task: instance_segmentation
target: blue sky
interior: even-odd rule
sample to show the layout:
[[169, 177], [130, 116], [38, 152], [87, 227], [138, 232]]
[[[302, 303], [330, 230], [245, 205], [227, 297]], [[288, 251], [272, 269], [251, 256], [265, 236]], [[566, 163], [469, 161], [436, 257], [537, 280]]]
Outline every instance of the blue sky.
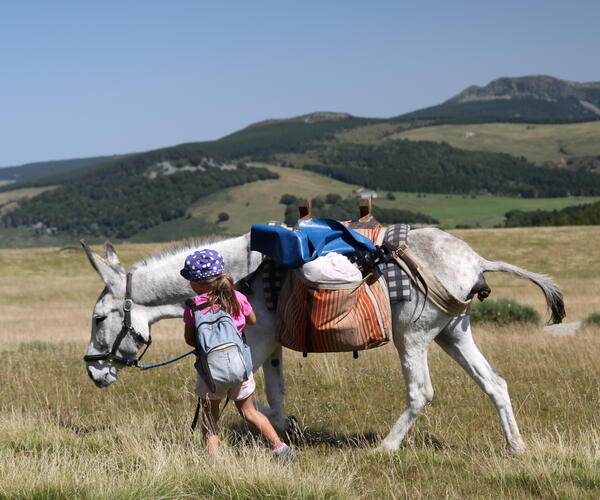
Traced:
[[0, 167], [29, 162], [141, 151], [185, 142], [216, 139], [256, 121], [276, 117], [288, 117], [319, 110], [341, 111], [360, 116], [389, 117], [441, 102], [472, 84], [484, 85], [497, 77], [545, 74], [576, 81], [600, 81], [598, 58], [600, 51], [600, 2], [596, 1], [411, 1], [212, 1], [42, 1], [1, 2], [0, 11]]

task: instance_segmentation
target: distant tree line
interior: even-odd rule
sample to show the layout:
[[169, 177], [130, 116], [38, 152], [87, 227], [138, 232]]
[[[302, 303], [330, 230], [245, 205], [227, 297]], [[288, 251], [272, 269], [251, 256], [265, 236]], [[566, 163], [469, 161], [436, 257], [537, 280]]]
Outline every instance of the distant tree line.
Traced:
[[[151, 179], [141, 174], [141, 165], [127, 168], [116, 165], [108, 175], [104, 170], [69, 183], [62, 187], [41, 194], [32, 199], [21, 202], [21, 207], [3, 218], [4, 224], [15, 227], [28, 226], [40, 223], [49, 228], [55, 228], [59, 232], [77, 236], [126, 238], [158, 224], [184, 216], [186, 209], [201, 197], [213, 192], [229, 187], [259, 180], [277, 178], [277, 174], [263, 168], [244, 168], [232, 170], [221, 170], [217, 168], [208, 168], [204, 171], [184, 171]], [[129, 162], [137, 160], [130, 158]]]
[[505, 227], [538, 226], [586, 225], [600, 225], [600, 202], [595, 203], [572, 206], [559, 210], [546, 211], [542, 210], [530, 211], [522, 211], [516, 210], [510, 211], [505, 214], [506, 218]]
[[[337, 220], [354, 220], [359, 218], [359, 200], [356, 198], [349, 198], [343, 199], [339, 194], [328, 194], [324, 197], [317, 197], [312, 200], [312, 214], [314, 218], [325, 218]], [[406, 222], [407, 223], [437, 224], [440, 222], [434, 218], [418, 212], [414, 212], [407, 210], [388, 208], [382, 208], [375, 205], [372, 208], [374, 217], [380, 222], [385, 224]], [[293, 195], [285, 193], [279, 202], [286, 205], [284, 222], [288, 225], [293, 225], [297, 222], [299, 214], [297, 205], [298, 199]]]
[[562, 197], [570, 195], [600, 195], [600, 176], [590, 173], [577, 173], [561, 169], [535, 166], [522, 157], [518, 158], [507, 154], [463, 150], [454, 148], [445, 143], [400, 140], [384, 142], [378, 145], [350, 144], [339, 144], [321, 152], [319, 164], [304, 165], [303, 168], [320, 173], [345, 182], [362, 185], [368, 188], [412, 192], [451, 193], [463, 194], [483, 191], [494, 194], [529, 198], [540, 197]]

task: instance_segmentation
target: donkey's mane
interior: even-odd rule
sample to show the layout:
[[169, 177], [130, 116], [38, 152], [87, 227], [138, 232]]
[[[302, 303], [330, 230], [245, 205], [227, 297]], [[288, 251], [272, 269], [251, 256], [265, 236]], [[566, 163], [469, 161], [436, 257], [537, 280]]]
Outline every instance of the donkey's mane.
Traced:
[[133, 264], [132, 270], [136, 270], [159, 262], [169, 257], [178, 255], [203, 246], [225, 240], [229, 238], [213, 235], [199, 238], [191, 238], [185, 239], [170, 246]]

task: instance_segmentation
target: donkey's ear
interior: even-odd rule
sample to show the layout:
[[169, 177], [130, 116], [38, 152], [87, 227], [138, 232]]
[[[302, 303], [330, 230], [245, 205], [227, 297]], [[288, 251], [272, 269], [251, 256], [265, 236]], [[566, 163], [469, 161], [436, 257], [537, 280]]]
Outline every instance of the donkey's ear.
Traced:
[[110, 241], [106, 241], [104, 245], [105, 258], [108, 264], [116, 271], [120, 274], [125, 275], [125, 271], [124, 267], [121, 263], [116, 251], [115, 247], [113, 245]]
[[116, 288], [124, 282], [124, 276], [122, 275], [110, 265], [107, 261], [92, 250], [84, 240], [79, 240], [82, 246], [90, 263], [107, 286], [112, 289]]

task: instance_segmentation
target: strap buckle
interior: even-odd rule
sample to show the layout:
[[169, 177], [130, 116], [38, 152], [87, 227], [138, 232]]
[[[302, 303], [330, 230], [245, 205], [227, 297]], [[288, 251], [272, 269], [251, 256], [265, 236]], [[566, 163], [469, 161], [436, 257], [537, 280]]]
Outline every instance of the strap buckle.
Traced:
[[127, 312], [131, 312], [133, 304], [133, 300], [128, 298], [124, 300], [123, 305], [123, 311]]

